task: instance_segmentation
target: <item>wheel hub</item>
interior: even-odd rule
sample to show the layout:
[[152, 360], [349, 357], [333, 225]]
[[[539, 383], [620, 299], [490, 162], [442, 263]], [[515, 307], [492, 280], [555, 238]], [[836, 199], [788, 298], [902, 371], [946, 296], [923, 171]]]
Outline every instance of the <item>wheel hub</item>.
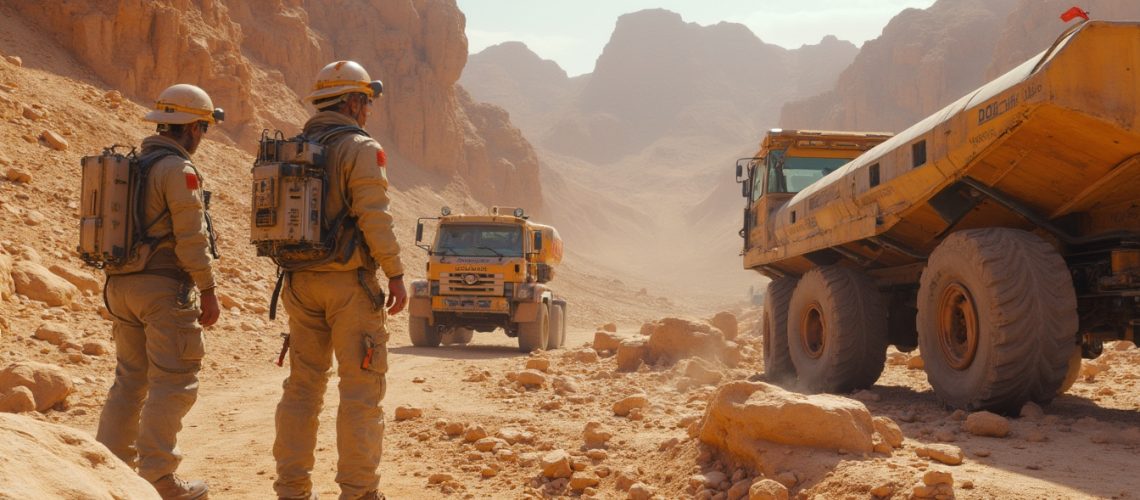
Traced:
[[802, 317], [800, 333], [801, 331], [800, 339], [805, 353], [813, 359], [817, 359], [822, 356], [825, 346], [825, 342], [826, 322], [819, 303], [812, 303], [808, 307]]
[[943, 356], [951, 367], [956, 370], [964, 370], [970, 367], [977, 353], [978, 341], [978, 318], [976, 306], [968, 290], [958, 282], [949, 285], [943, 292], [939, 310], [938, 337]]

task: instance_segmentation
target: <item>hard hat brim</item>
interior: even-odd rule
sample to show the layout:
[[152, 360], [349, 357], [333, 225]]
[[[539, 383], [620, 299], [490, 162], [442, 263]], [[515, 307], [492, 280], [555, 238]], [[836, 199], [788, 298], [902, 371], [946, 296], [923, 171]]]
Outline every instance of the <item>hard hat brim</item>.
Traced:
[[214, 123], [213, 117], [178, 111], [169, 112], [158, 110], [152, 110], [143, 117], [144, 121], [168, 124], [187, 124], [199, 121], [204, 121], [210, 123]]

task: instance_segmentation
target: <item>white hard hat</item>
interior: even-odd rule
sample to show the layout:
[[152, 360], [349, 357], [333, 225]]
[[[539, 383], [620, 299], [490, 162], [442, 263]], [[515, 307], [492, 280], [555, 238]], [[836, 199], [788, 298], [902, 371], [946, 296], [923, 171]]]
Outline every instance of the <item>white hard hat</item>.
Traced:
[[212, 101], [208, 94], [199, 87], [188, 84], [177, 84], [167, 88], [160, 93], [153, 110], [144, 116], [144, 120], [164, 124], [186, 124], [201, 121], [213, 124], [224, 120], [224, 111], [219, 108], [214, 108]]
[[[312, 92], [305, 98], [310, 103], [353, 93], [363, 93], [372, 99], [382, 94], [382, 83], [378, 80], [372, 80], [366, 70], [359, 63], [343, 60], [330, 63], [319, 71]], [[331, 102], [321, 102], [322, 107], [333, 104], [339, 100]]]

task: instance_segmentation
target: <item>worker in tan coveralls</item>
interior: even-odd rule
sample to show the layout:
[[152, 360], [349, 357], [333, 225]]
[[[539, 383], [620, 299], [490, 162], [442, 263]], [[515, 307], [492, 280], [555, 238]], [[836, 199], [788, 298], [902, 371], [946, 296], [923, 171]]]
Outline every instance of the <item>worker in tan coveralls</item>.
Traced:
[[[387, 349], [386, 317], [400, 312], [407, 302], [403, 271], [389, 207], [386, 156], [379, 143], [358, 128], [366, 125], [372, 102], [381, 95], [380, 81], [372, 81], [363, 67], [352, 61], [337, 61], [323, 68], [308, 99], [319, 111], [304, 125], [303, 136], [326, 144], [329, 187], [325, 200], [326, 224], [331, 224], [341, 212], [346, 215], [338, 229], [336, 259], [286, 273], [282, 300], [289, 315], [290, 347], [290, 370], [276, 414], [276, 438], [273, 449], [278, 477], [273, 487], [280, 498], [313, 498], [311, 475], [314, 466], [318, 421], [334, 354], [337, 361], [340, 401], [336, 421], [338, 459], [336, 480], [341, 489], [340, 499], [379, 499], [379, 467], [384, 426], [380, 403], [386, 391]], [[376, 275], [377, 266], [387, 278], [387, 301]]]
[[158, 124], [158, 134], [144, 139], [140, 155], [141, 177], [139, 206], [134, 207], [141, 223], [134, 247], [137, 257], [122, 266], [106, 268], [105, 302], [112, 319], [117, 362], [115, 379], [100, 418], [96, 439], [150, 481], [163, 499], [192, 500], [206, 498], [208, 489], [204, 481], [185, 481], [174, 474], [182, 458], [176, 442], [182, 419], [197, 399], [199, 369], [204, 353], [202, 327], [212, 325], [220, 318], [213, 264], [217, 257], [200, 174], [190, 161], [209, 125], [221, 120], [222, 113], [201, 88], [181, 83], [163, 90], [154, 108], [144, 119]]

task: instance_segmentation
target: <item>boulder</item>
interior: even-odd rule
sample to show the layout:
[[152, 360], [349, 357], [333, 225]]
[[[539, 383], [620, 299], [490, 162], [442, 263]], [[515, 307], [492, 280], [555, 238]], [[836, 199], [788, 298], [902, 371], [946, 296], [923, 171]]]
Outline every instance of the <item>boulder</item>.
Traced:
[[33, 362], [18, 362], [0, 370], [0, 393], [5, 393], [16, 387], [27, 387], [32, 393], [36, 403], [36, 410], [43, 412], [64, 401], [69, 394], [75, 389], [70, 377], [61, 367]]
[[49, 267], [51, 272], [61, 277], [75, 286], [80, 290], [85, 292], [98, 293], [102, 293], [102, 282], [91, 275], [91, 273], [86, 271], [79, 271], [62, 265], [54, 264]]
[[1010, 423], [1008, 419], [999, 415], [986, 411], [972, 413], [967, 416], [964, 425], [965, 429], [972, 434], [977, 436], [994, 437], [1006, 437], [1010, 431]]
[[611, 332], [600, 330], [595, 333], [592, 345], [593, 349], [597, 352], [616, 351], [623, 340], [627, 339], [628, 337]]
[[420, 408], [404, 405], [396, 407], [394, 414], [395, 421], [402, 421], [414, 419], [421, 417], [424, 411]]
[[877, 416], [873, 418], [874, 430], [882, 437], [884, 441], [892, 447], [897, 448], [901, 447], [904, 440], [904, 435], [900, 427], [894, 421], [887, 417]]
[[592, 449], [603, 448], [607, 445], [608, 440], [612, 438], [612, 433], [605, 431], [602, 427], [602, 423], [595, 421], [589, 421], [586, 425], [583, 432], [583, 437], [586, 449]]
[[719, 384], [723, 377], [722, 373], [711, 368], [707, 364], [696, 359], [692, 359], [686, 365], [684, 371], [684, 376], [689, 378], [703, 385], [714, 385]]
[[68, 141], [56, 132], [49, 130], [44, 130], [39, 138], [44, 142], [44, 144], [50, 148], [57, 151], [62, 151], [67, 150], [69, 146]]
[[485, 428], [480, 425], [476, 425], [466, 429], [463, 435], [464, 442], [473, 443], [485, 438], [489, 435]]
[[581, 491], [587, 488], [598, 486], [599, 482], [598, 478], [587, 476], [573, 476], [568, 483], [569, 488], [574, 491]]
[[960, 465], [964, 460], [964, 456], [960, 448], [952, 445], [938, 444], [926, 444], [915, 449], [916, 455], [923, 458], [929, 458], [944, 464], [951, 465]]
[[21, 415], [0, 414], [0, 498], [104, 498], [159, 499], [158, 495], [152, 486], [88, 434], [66, 426], [41, 421]]
[[11, 256], [4, 253], [0, 253], [0, 300], [7, 300], [13, 296], [16, 292], [12, 274], [14, 262]]
[[630, 339], [622, 341], [617, 350], [616, 355], [617, 370], [624, 372], [632, 372], [637, 370], [641, 365], [648, 352], [648, 340], [644, 339]]
[[726, 347], [723, 333], [712, 328], [708, 324], [681, 318], [665, 318], [651, 335], [647, 344], [649, 361], [671, 363], [687, 358], [696, 356], [709, 360], [721, 360]]
[[752, 484], [748, 491], [748, 500], [788, 500], [789, 496], [788, 488], [776, 481], [771, 479], [763, 479]]
[[517, 374], [516, 381], [526, 387], [543, 387], [546, 383], [546, 376], [540, 371], [532, 369], [527, 369]]
[[649, 405], [648, 398], [645, 394], [635, 394], [622, 399], [615, 403], [612, 408], [615, 414], [619, 416], [628, 416], [632, 410], [644, 408]]
[[33, 411], [36, 409], [34, 395], [29, 388], [22, 386], [18, 386], [8, 390], [7, 392], [0, 392], [0, 412], [11, 413], [19, 413]]
[[541, 372], [545, 372], [549, 371], [550, 363], [550, 359], [539, 357], [528, 359], [525, 366], [527, 370], [537, 370]]
[[733, 313], [723, 311], [716, 314], [710, 321], [711, 325], [720, 330], [723, 334], [726, 340], [732, 340], [736, 338], [739, 330], [738, 319]]
[[873, 451], [874, 425], [870, 413], [861, 402], [834, 395], [803, 395], [789, 392], [774, 385], [742, 381], [729, 383], [720, 387], [712, 397], [699, 431], [699, 437], [702, 442], [729, 454], [760, 463], [758, 452], [752, 443], [759, 440], [789, 445], [865, 453]]
[[71, 343], [71, 337], [70, 330], [66, 325], [59, 323], [49, 322], [41, 325], [33, 335], [33, 337], [53, 345], [59, 346], [65, 343]]
[[19, 261], [14, 264], [11, 275], [14, 283], [16, 292], [26, 296], [31, 299], [43, 302], [54, 307], [67, 305], [71, 303], [79, 293], [79, 288], [37, 263], [28, 261]]
[[561, 449], [557, 449], [548, 453], [542, 457], [540, 463], [542, 470], [542, 475], [549, 479], [569, 478], [572, 474], [573, 470], [569, 453]]

